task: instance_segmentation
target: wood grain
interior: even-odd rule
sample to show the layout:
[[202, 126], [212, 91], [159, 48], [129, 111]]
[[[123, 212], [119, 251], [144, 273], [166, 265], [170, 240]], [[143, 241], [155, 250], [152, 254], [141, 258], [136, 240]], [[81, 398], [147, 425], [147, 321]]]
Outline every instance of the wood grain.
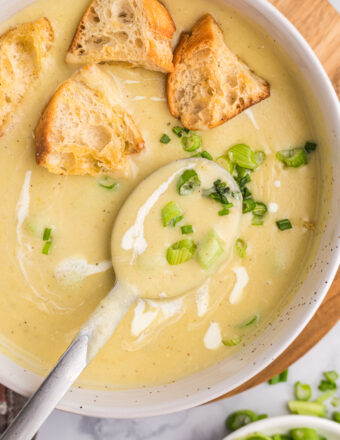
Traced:
[[[340, 16], [334, 8], [325, 0], [270, 0], [299, 30], [314, 50], [325, 68], [332, 82], [339, 97], [340, 91]], [[327, 333], [340, 319], [340, 271], [339, 271], [324, 301], [314, 317], [300, 335], [283, 354], [264, 370], [241, 386], [220, 398], [230, 397], [268, 380], [283, 371], [301, 357], [323, 338]]]

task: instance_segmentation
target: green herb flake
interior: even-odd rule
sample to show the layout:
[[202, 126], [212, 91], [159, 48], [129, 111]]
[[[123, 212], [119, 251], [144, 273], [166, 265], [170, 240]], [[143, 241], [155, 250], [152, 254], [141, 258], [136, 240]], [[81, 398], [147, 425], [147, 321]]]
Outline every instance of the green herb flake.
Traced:
[[98, 185], [103, 188], [110, 191], [113, 191], [119, 188], [119, 184], [113, 180], [113, 179], [108, 176], [103, 176], [98, 179]]
[[275, 385], [279, 383], [287, 382], [288, 378], [288, 368], [281, 373], [275, 376], [271, 379], [268, 381], [269, 385]]
[[192, 225], [185, 225], [181, 227], [181, 230], [182, 234], [186, 235], [187, 234], [192, 234], [194, 231]]
[[276, 221], [276, 224], [279, 230], [282, 231], [292, 229], [293, 227], [289, 219], [284, 219]]
[[52, 229], [50, 228], [45, 228], [43, 234], [43, 240], [46, 241], [50, 239], [51, 237]]
[[204, 150], [204, 151], [198, 153], [192, 156], [193, 157], [199, 157], [207, 159], [213, 161], [213, 158], [210, 153]]
[[160, 139], [160, 143], [164, 144], [168, 144], [171, 140], [171, 139], [167, 134], [163, 134]]
[[340, 423], [340, 412], [336, 411], [334, 411], [332, 415], [333, 422], [334, 421], [338, 423]]
[[307, 154], [309, 154], [315, 151], [317, 147], [317, 144], [316, 143], [307, 141], [305, 144], [304, 148]]
[[46, 241], [42, 249], [42, 254], [47, 255], [49, 255], [52, 244], [52, 242], [53, 241], [49, 240], [47, 241]]
[[240, 258], [244, 258], [246, 254], [247, 248], [247, 244], [243, 239], [239, 238], [238, 238], [235, 243], [235, 249]]

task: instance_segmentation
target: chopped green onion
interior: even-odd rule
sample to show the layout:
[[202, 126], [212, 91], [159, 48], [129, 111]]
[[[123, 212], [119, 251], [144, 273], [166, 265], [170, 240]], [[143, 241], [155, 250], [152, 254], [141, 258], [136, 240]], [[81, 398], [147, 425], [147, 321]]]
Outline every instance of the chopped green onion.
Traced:
[[51, 228], [45, 228], [43, 234], [43, 240], [46, 241], [50, 239], [52, 230]]
[[295, 383], [295, 398], [300, 401], [306, 401], [310, 400], [312, 393], [310, 385], [306, 384], [303, 384], [299, 381]]
[[182, 234], [190, 234], [194, 232], [193, 229], [192, 225], [185, 225], [181, 227], [181, 230]]
[[171, 140], [171, 139], [167, 134], [163, 134], [160, 139], [160, 143], [164, 144], [168, 144]]
[[259, 216], [253, 215], [251, 224], [256, 226], [263, 225], [264, 223], [264, 221], [263, 216]]
[[317, 146], [317, 144], [316, 143], [307, 141], [305, 144], [304, 148], [307, 154], [309, 154], [314, 151], [316, 150]]
[[240, 410], [230, 414], [226, 420], [226, 425], [229, 430], [234, 431], [244, 426], [254, 422], [258, 420], [258, 415], [254, 412], [250, 410]]
[[247, 169], [254, 170], [258, 165], [255, 159], [255, 155], [251, 148], [247, 145], [243, 144], [237, 144], [230, 148], [227, 153], [229, 158], [230, 162], [236, 164], [241, 167]]
[[234, 164], [231, 163], [229, 159], [227, 154], [220, 156], [214, 161], [217, 163], [231, 174], [233, 174], [232, 173], [234, 169]]
[[201, 148], [202, 142], [202, 138], [200, 135], [194, 134], [189, 135], [191, 136], [186, 136], [182, 137], [181, 142], [183, 149], [188, 152], [192, 152], [197, 150], [197, 149]]
[[198, 153], [192, 156], [193, 157], [199, 157], [204, 158], [209, 160], [213, 160], [213, 158], [210, 153], [204, 150], [204, 151]]
[[108, 176], [103, 176], [99, 178], [98, 183], [99, 186], [108, 190], [112, 190], [112, 191], [118, 188], [119, 186], [119, 184], [113, 180], [113, 179]]
[[163, 225], [164, 227], [169, 226], [174, 226], [180, 221], [183, 219], [183, 213], [182, 211], [176, 202], [172, 201], [170, 201], [163, 207], [161, 213]]
[[190, 260], [195, 252], [197, 247], [193, 240], [189, 239], [186, 239], [179, 241], [170, 246], [167, 250], [166, 256], [167, 260], [170, 265], [176, 265], [181, 264]]
[[276, 158], [288, 167], [292, 167], [297, 168], [308, 163], [307, 155], [304, 148], [295, 148], [286, 150], [282, 150], [276, 153]]
[[284, 434], [275, 434], [272, 438], [271, 440], [292, 440], [291, 436]]
[[323, 373], [325, 377], [329, 382], [336, 383], [339, 377], [339, 375], [336, 371], [332, 370], [332, 371], [325, 372]]
[[319, 403], [323, 403], [329, 399], [335, 394], [336, 390], [337, 389], [331, 389], [333, 390], [329, 390], [323, 393], [315, 399], [315, 402]]
[[290, 434], [292, 438], [292, 440], [320, 440], [318, 433], [312, 428], [295, 428], [290, 431]]
[[239, 328], [243, 328], [248, 327], [258, 322], [260, 318], [259, 314], [257, 314], [253, 316], [250, 320], [243, 324], [239, 325]]
[[321, 380], [320, 385], [319, 383], [318, 389], [321, 391], [336, 390], [337, 388], [337, 387], [336, 383], [328, 381], [329, 380]]
[[288, 378], [288, 368], [281, 373], [275, 376], [271, 379], [268, 381], [269, 385], [275, 385], [279, 383], [286, 382], [287, 382]]
[[178, 180], [177, 185], [177, 190], [179, 194], [183, 196], [186, 195], [190, 194], [199, 188], [201, 184], [201, 182], [196, 171], [192, 169], [185, 170]]
[[223, 182], [219, 179], [214, 182], [214, 186], [212, 188], [206, 189], [203, 192], [203, 196], [208, 197], [215, 201], [222, 204], [223, 205], [229, 205], [229, 207], [231, 207], [229, 202], [226, 196], [226, 194], [230, 193], [230, 189], [225, 182]]
[[293, 401], [289, 401], [288, 406], [291, 412], [295, 414], [302, 415], [308, 415], [320, 417], [325, 417], [326, 415], [326, 407], [322, 403], [314, 402]]
[[340, 412], [336, 411], [334, 411], [332, 415], [333, 421], [338, 422], [336, 423], [340, 423]]
[[186, 128], [178, 126], [174, 126], [172, 130], [175, 135], [179, 137], [182, 137], [183, 133], [183, 132], [188, 133], [190, 132], [190, 130]]
[[47, 255], [49, 254], [52, 243], [52, 242], [53, 241], [49, 240], [47, 241], [46, 241], [42, 249], [42, 254]]
[[226, 346], [235, 346], [239, 344], [242, 340], [242, 337], [240, 336], [236, 336], [232, 338], [227, 340], [222, 340], [222, 343]]
[[260, 216], [262, 217], [266, 214], [267, 210], [267, 206], [262, 202], [256, 202], [256, 206], [255, 207], [252, 211], [255, 217], [256, 216]]
[[334, 397], [331, 402], [331, 405], [334, 407], [338, 407], [339, 405], [339, 399], [338, 397]]
[[247, 213], [253, 211], [255, 209], [256, 205], [256, 202], [251, 198], [247, 198], [249, 199], [244, 199], [242, 203], [242, 211], [243, 213]]
[[219, 212], [218, 210], [218, 215], [220, 216], [224, 216], [229, 214], [229, 210], [232, 206], [233, 208], [233, 203], [230, 203], [226, 204], [222, 204], [222, 208], [223, 207]]
[[[255, 434], [251, 434], [244, 438], [239, 440], [277, 440], [275, 437], [271, 437], [261, 433], [253, 433]], [[291, 440], [291, 438], [287, 439], [290, 440]], [[278, 440], [282, 440], [280, 439], [282, 438], [278, 439]]]
[[289, 219], [284, 219], [276, 221], [276, 226], [277, 224], [278, 229], [282, 231], [291, 229], [293, 228], [291, 223]]
[[247, 243], [243, 240], [244, 239], [238, 238], [235, 243], [235, 249], [238, 254], [241, 257], [239, 258], [244, 258], [246, 254], [247, 247]]
[[218, 262], [218, 260], [224, 251], [221, 241], [217, 233], [212, 229], [204, 238], [202, 242], [199, 246], [197, 254], [197, 258], [199, 263], [203, 269], [209, 269]]
[[254, 156], [255, 161], [257, 164], [257, 166], [261, 165], [264, 161], [266, 158], [266, 154], [262, 151], [255, 151]]

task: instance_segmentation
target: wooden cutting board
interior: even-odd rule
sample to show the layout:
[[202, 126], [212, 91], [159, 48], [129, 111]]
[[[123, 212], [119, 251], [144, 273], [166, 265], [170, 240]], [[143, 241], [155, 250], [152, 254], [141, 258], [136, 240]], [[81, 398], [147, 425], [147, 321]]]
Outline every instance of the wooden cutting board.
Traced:
[[[340, 16], [327, 0], [270, 0], [298, 29], [314, 50], [322, 63], [332, 82], [339, 97], [340, 93]], [[340, 269], [324, 301], [314, 317], [300, 335], [285, 352], [263, 371], [241, 386], [221, 398], [232, 396], [268, 380], [286, 369], [315, 345], [340, 319]]]

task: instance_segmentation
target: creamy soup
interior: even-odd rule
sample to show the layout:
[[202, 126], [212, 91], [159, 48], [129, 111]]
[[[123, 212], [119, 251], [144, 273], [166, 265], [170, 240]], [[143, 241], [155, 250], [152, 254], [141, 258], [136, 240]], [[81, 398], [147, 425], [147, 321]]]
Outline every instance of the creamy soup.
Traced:
[[[209, 11], [222, 26], [228, 46], [271, 85], [271, 96], [218, 128], [200, 133], [203, 149], [223, 165], [226, 153], [234, 144], [246, 144], [254, 152], [262, 152], [261, 163], [249, 174], [252, 180], [245, 185], [255, 199], [268, 207], [263, 216], [263, 205], [257, 206], [259, 215], [249, 212], [242, 215], [237, 237], [231, 234], [233, 241], [228, 258], [216, 271], [199, 279], [197, 288], [185, 296], [161, 301], [140, 298], [134, 302], [114, 334], [81, 376], [80, 385], [113, 388], [138, 387], [170, 382], [215, 363], [239, 348], [265, 323], [275, 318], [282, 303], [287, 301], [303, 270], [318, 224], [319, 151], [327, 148], [325, 140], [316, 129], [316, 117], [307, 104], [310, 99], [300, 86], [300, 78], [274, 41], [251, 23], [217, 1], [199, 0], [164, 0], [177, 26], [175, 44], [181, 31], [190, 28], [201, 15]], [[43, 374], [54, 364], [98, 304], [114, 286], [115, 279], [111, 261], [111, 231], [116, 216], [125, 199], [143, 178], [173, 160], [190, 157], [193, 153], [186, 152], [172, 128], [180, 124], [170, 116], [166, 101], [164, 75], [140, 69], [128, 69], [122, 66], [106, 65], [99, 66], [112, 75], [146, 142], [145, 152], [131, 159], [129, 176], [125, 179], [103, 180], [87, 176], [69, 177], [53, 175], [35, 164], [33, 132], [43, 108], [61, 82], [69, 77], [77, 68], [64, 64], [64, 56], [88, 0], [68, 1], [38, 0], [0, 25], [1, 33], [14, 24], [47, 16], [55, 29], [55, 42], [41, 79], [32, 89], [18, 111], [16, 128], [0, 139], [1, 246], [0, 263], [0, 339], [2, 351], [33, 371]], [[137, 255], [130, 270], [130, 260], [134, 250], [125, 232], [135, 224], [138, 211], [143, 203], [138, 201], [127, 219], [127, 229], [122, 228], [119, 240], [114, 245], [114, 259], [121, 255], [124, 261], [122, 276], [135, 282], [141, 267], [157, 282], [167, 264], [167, 249], [182, 239], [202, 241], [211, 228], [218, 232], [223, 222], [232, 222], [233, 209], [206, 198], [207, 211], [197, 212], [191, 201], [203, 195], [198, 193], [181, 198], [169, 193], [152, 208], [159, 210], [154, 224], [146, 224], [147, 236], [154, 239], [155, 246]], [[308, 164], [296, 168], [284, 166], [276, 156], [277, 151], [304, 146], [306, 141], [318, 142], [317, 150], [308, 154]], [[162, 209], [170, 201], [175, 201], [183, 212], [183, 219], [172, 228], [162, 225]], [[177, 265], [182, 274], [198, 261], [194, 258]], [[292, 228], [280, 230], [276, 221], [290, 220]], [[194, 233], [182, 234], [181, 226], [193, 226]], [[172, 140], [166, 144], [159, 142], [164, 133]], [[204, 182], [204, 189], [214, 186], [214, 182]], [[51, 237], [44, 241], [44, 232]]]

